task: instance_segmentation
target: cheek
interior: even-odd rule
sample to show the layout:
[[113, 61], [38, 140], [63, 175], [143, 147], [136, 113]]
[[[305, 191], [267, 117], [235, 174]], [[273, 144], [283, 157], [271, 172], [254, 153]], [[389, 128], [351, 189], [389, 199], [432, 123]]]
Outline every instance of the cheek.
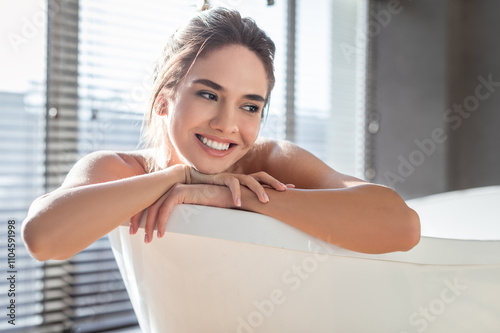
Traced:
[[190, 121], [193, 117], [189, 112], [189, 108], [184, 107], [183, 103], [177, 103], [172, 105], [172, 107], [169, 111], [166, 122], [168, 130], [171, 135], [177, 135], [181, 134], [185, 131], [185, 127], [189, 125]]
[[183, 129], [185, 120], [176, 113], [174, 112], [165, 117], [164, 125], [166, 130], [166, 136], [170, 142], [177, 150], [183, 146], [184, 138], [182, 134], [186, 132]]
[[248, 144], [253, 144], [257, 138], [260, 130], [260, 123], [261, 125], [260, 119], [256, 120], [252, 119], [252, 120], [244, 122], [242, 127], [240, 127], [240, 131], [242, 135], [247, 143]]

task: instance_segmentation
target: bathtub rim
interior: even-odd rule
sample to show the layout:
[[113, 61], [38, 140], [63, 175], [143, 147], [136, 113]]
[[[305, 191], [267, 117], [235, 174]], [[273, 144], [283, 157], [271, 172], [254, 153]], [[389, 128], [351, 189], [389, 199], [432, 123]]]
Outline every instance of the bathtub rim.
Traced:
[[[160, 240], [155, 235], [152, 243], [146, 246], [154, 246], [154, 243], [168, 238], [167, 234], [174, 233], [248, 243], [260, 246], [268, 246], [291, 250], [348, 257], [431, 265], [491, 265], [500, 264], [500, 241], [484, 240], [473, 240], [453, 239], [422, 236], [419, 244], [409, 251], [380, 254], [366, 254], [344, 249], [316, 238], [281, 221], [258, 213], [205, 206], [189, 205], [177, 205], [172, 212], [166, 226], [166, 235]], [[139, 234], [130, 237], [145, 237], [143, 228], [146, 214], [143, 215]], [[118, 228], [127, 228], [124, 232], [128, 231], [128, 221]], [[221, 219], [221, 215], [232, 218]], [[265, 229], [265, 233], [260, 232]]]
[[[419, 214], [421, 221], [421, 229], [422, 236], [434, 238], [467, 241], [500, 241], [500, 217], [495, 222], [495, 217], [500, 215], [500, 207], [496, 208], [495, 202], [500, 202], [500, 185], [490, 185], [492, 186], [477, 187], [439, 193], [407, 200], [407, 204]], [[477, 227], [477, 220], [470, 224], [468, 221], [472, 220], [471, 214], [476, 214], [476, 211], [481, 211], [480, 216], [487, 216], [487, 223], [480, 219], [481, 226]], [[491, 225], [497, 225], [493, 233], [490, 227]], [[452, 223], [458, 221], [458, 228]], [[488, 201], [493, 204], [487, 206]], [[476, 228], [470, 227], [474, 225]]]

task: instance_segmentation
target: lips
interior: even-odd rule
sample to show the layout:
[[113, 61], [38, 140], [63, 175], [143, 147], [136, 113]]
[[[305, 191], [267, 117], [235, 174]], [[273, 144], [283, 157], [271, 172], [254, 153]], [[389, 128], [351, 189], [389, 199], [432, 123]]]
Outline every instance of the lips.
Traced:
[[209, 135], [195, 134], [203, 149], [211, 155], [218, 157], [222, 157], [230, 153], [234, 147], [238, 146], [236, 143], [230, 140], [223, 139]]
[[207, 137], [197, 134], [197, 138], [206, 146], [213, 149], [217, 150], [222, 151], [228, 150], [231, 144], [232, 143], [220, 142], [219, 142], [215, 140], [208, 139]]

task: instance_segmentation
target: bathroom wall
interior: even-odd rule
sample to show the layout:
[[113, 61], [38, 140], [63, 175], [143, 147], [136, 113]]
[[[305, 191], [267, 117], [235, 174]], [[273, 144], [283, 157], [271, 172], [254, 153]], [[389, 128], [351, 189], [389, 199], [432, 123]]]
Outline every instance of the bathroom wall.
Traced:
[[367, 110], [367, 124], [375, 122], [369, 130], [368, 143], [370, 150], [367, 168], [372, 169], [373, 181], [391, 186], [407, 199], [452, 190], [496, 184], [500, 184], [500, 148], [500, 131], [495, 131], [495, 127], [500, 123], [500, 86], [495, 88], [495, 83], [485, 85], [484, 81], [500, 82], [500, 43], [494, 31], [500, 31], [500, 21], [495, 21], [495, 15], [500, 11], [500, 2], [492, 0], [469, 1], [463, 0], [379, 0], [371, 2], [370, 17], [370, 29], [372, 59], [369, 64], [370, 77]]
[[[500, 1], [492, 0], [468, 1], [463, 0], [459, 1], [450, 1], [450, 13], [449, 28], [455, 33], [449, 44], [449, 64], [448, 105], [455, 103], [464, 103], [465, 117], [459, 127], [457, 123], [449, 125], [455, 126], [449, 130], [449, 140], [448, 189], [453, 190], [474, 187], [500, 184], [500, 39], [498, 35], [500, 28]], [[491, 89], [489, 97], [485, 89], [478, 76], [488, 79], [489, 75], [492, 81], [496, 82]]]

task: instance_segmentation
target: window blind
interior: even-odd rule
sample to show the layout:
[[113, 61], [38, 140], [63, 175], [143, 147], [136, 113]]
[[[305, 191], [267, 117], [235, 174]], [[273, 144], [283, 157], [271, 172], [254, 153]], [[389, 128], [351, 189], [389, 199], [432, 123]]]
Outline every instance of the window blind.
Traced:
[[[2, 256], [2, 277], [0, 281], [0, 303], [2, 307], [2, 318], [0, 325], [0, 332], [34, 332], [29, 330], [43, 321], [40, 312], [42, 307], [43, 291], [43, 275], [42, 264], [32, 259], [23, 245], [20, 231], [22, 221], [31, 202], [37, 196], [43, 193], [43, 161], [43, 105], [38, 102], [43, 96], [43, 86], [31, 84], [30, 93], [16, 92], [0, 92], [0, 154], [2, 158], [0, 164], [0, 249]], [[8, 235], [9, 225], [14, 227], [15, 234], [11, 236], [14, 242], [9, 242]], [[14, 275], [13, 282], [7, 279]], [[7, 309], [12, 303], [14, 308]], [[15, 247], [7, 247], [15, 243]], [[12, 313], [13, 317], [6, 316]]]
[[44, 192], [44, 110], [45, 96], [44, 67], [45, 52], [44, 33], [47, 25], [36, 19], [45, 14], [39, 9], [25, 11], [9, 6], [9, 10], [3, 9], [0, 14], [2, 36], [0, 58], [1, 66], [0, 75], [0, 232], [1, 273], [0, 284], [0, 304], [2, 308], [0, 326], [0, 332], [43, 332], [35, 327], [42, 322], [43, 280], [43, 264], [31, 258], [23, 244], [21, 237], [21, 224], [32, 201]]
[[366, 15], [365, 1], [333, 0], [320, 0], [313, 2], [302, 0], [297, 0], [297, 39], [295, 123], [297, 144], [307, 149], [338, 171], [364, 178], [364, 127], [365, 107], [364, 103], [365, 85], [365, 66], [366, 48], [364, 36]]

